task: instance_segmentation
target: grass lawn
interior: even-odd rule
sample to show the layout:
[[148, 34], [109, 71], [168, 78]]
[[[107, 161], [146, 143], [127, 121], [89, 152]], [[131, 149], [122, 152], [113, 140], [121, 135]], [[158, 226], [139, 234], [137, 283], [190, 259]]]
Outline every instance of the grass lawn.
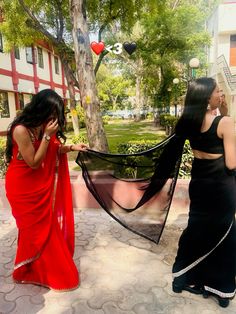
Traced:
[[[166, 138], [165, 131], [153, 126], [153, 122], [147, 121], [135, 122], [132, 120], [118, 120], [106, 125], [105, 126], [105, 130], [108, 142], [109, 148], [110, 153], [116, 153], [119, 143], [127, 143], [128, 141], [139, 140], [154, 140], [157, 144]], [[68, 157], [71, 161], [76, 159], [77, 155], [77, 152], [71, 152]], [[66, 134], [68, 143], [70, 141], [73, 133]], [[80, 129], [81, 135], [86, 133], [85, 129]], [[80, 170], [80, 166], [73, 168], [73, 170]]]
[[130, 120], [128, 121], [123, 121], [105, 125], [105, 129], [108, 141], [109, 147], [110, 152], [117, 152], [117, 148], [120, 143], [126, 143], [133, 140], [156, 140], [157, 143], [164, 139], [166, 136], [164, 131], [161, 131], [157, 128], [153, 126], [153, 122], [147, 121], [135, 122]]
[[[109, 148], [110, 153], [117, 153], [117, 148], [120, 143], [126, 143], [133, 140], [153, 140], [159, 142], [166, 138], [165, 132], [153, 126], [153, 122], [147, 121], [135, 122], [131, 120], [118, 120], [120, 121], [115, 121], [109, 124], [105, 125], [105, 130], [108, 142]], [[69, 143], [74, 133], [66, 133], [67, 140]], [[84, 129], [80, 129], [81, 134], [85, 134], [86, 130]]]

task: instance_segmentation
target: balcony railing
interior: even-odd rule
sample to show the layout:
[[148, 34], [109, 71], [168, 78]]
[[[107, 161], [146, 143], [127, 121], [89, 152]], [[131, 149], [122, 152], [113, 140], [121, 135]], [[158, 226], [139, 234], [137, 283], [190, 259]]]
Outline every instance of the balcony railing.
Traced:
[[232, 74], [230, 69], [227, 63], [224, 55], [222, 55], [218, 57], [217, 60], [218, 67], [222, 70], [224, 76], [227, 82], [229, 87], [230, 87], [231, 91], [235, 91], [236, 89], [236, 75], [234, 75]]

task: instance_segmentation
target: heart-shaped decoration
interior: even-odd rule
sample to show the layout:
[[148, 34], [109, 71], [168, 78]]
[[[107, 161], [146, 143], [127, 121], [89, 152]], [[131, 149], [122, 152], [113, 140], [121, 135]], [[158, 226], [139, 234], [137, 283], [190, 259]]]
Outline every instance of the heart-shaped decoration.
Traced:
[[129, 43], [130, 42], [125, 42], [124, 44], [123, 42], [123, 47], [128, 54], [130, 55], [135, 51], [137, 46], [135, 42]]
[[105, 49], [105, 44], [102, 42], [96, 43], [98, 42], [93, 41], [90, 45], [91, 49], [98, 55]]

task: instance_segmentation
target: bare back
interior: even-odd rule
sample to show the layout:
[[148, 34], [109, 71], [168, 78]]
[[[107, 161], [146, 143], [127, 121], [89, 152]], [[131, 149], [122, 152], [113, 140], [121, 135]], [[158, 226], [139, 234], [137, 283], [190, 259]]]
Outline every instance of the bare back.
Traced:
[[[224, 148], [225, 156], [225, 161], [226, 165], [229, 169], [233, 169], [236, 168], [236, 147], [235, 128], [233, 119], [231, 117], [225, 116], [220, 121], [217, 130], [217, 134], [219, 138], [223, 139]], [[194, 150], [193, 148], [193, 156], [199, 159], [216, 159], [222, 156], [224, 154], [216, 154], [208, 153], [198, 150]], [[203, 121], [203, 122], [201, 130], [202, 133], [207, 131], [211, 126], [215, 117], [215, 116], [208, 112], [207, 112]]]

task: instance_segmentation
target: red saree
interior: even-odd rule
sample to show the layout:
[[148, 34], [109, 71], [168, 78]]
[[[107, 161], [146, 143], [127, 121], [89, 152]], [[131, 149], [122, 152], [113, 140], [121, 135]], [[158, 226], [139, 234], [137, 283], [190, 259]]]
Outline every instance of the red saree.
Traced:
[[[74, 244], [74, 222], [71, 191], [70, 181], [66, 154], [58, 154], [58, 149], [61, 143], [54, 137], [52, 137], [44, 160], [41, 166], [37, 169], [31, 169], [18, 154], [18, 147], [15, 141], [13, 145], [13, 157], [9, 165], [6, 175], [6, 193], [19, 231], [18, 236], [18, 244], [13, 277], [15, 281], [23, 283], [32, 283], [42, 285], [57, 290], [68, 290], [77, 288], [79, 283], [79, 277], [78, 272], [73, 260]], [[34, 141], [35, 150], [39, 147], [40, 141]]]

